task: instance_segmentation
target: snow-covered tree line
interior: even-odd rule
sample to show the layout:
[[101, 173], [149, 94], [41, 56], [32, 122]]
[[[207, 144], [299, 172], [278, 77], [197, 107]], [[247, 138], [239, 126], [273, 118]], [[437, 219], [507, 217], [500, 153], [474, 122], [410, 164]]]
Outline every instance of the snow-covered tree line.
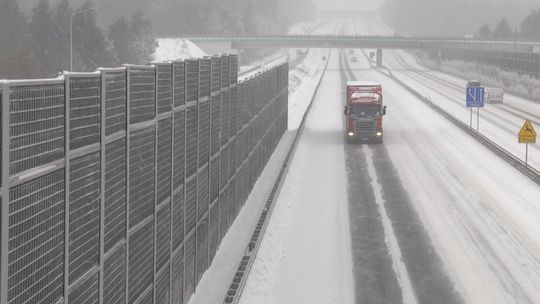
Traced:
[[[506, 22], [510, 24], [518, 23], [534, 8], [540, 7], [540, 2], [536, 0], [417, 0], [386, 0], [382, 13], [384, 20], [399, 33], [415, 35], [441, 35], [454, 36], [475, 35], [482, 24], [497, 24], [501, 19], [506, 18]], [[506, 29], [501, 28], [501, 32]]]
[[480, 27], [476, 36], [483, 39], [507, 39], [530, 40], [540, 41], [540, 10], [533, 10], [522, 20], [518, 27], [515, 28], [510, 25], [506, 18], [504, 18], [493, 27], [486, 23]]
[[73, 71], [90, 71], [101, 66], [117, 66], [123, 63], [143, 64], [151, 60], [156, 45], [151, 22], [140, 12], [135, 13], [127, 19], [123, 15], [107, 28], [102, 27], [97, 20], [97, 14], [93, 2], [87, 1], [79, 6], [74, 6], [67, 0], [52, 3], [48, 0], [38, 0], [28, 17], [20, 11], [16, 0], [0, 0], [0, 78], [22, 78], [51, 77], [64, 70], [70, 70], [70, 20], [73, 15]]

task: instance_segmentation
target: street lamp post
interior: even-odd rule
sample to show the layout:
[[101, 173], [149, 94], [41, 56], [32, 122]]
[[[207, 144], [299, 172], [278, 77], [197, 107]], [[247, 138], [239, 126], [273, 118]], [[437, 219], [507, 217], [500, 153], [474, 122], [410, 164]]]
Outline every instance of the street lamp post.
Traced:
[[89, 8], [91, 9], [80, 10], [72, 12], [70, 16], [70, 24], [69, 28], [70, 36], [70, 71], [73, 71], [73, 17], [76, 15], [84, 13], [91, 11], [95, 11], [98, 9], [94, 8]]

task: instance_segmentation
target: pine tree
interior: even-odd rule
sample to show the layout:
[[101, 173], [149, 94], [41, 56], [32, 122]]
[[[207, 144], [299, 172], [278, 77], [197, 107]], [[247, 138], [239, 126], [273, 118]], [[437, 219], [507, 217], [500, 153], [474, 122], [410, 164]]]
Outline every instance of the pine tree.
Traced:
[[75, 17], [73, 23], [73, 37], [74, 59], [74, 71], [90, 71], [102, 66], [112, 66], [117, 60], [114, 55], [112, 43], [108, 40], [105, 32], [97, 23], [96, 12], [91, 10], [94, 7], [92, 1], [87, 1], [78, 11], [85, 11]]
[[122, 15], [118, 20], [109, 26], [108, 32], [109, 38], [112, 42], [118, 63], [124, 64], [125, 63], [136, 63], [131, 49], [131, 45], [130, 41], [132, 40], [130, 26], [128, 21]]
[[64, 71], [69, 69], [70, 61], [70, 46], [69, 27], [70, 17], [72, 10], [68, 0], [59, 1], [54, 8], [53, 18], [54, 34], [52, 46], [54, 50], [51, 68], [56, 72]]
[[492, 35], [494, 39], [500, 39], [502, 40], [511, 38], [513, 34], [513, 32], [508, 22], [504, 17], [496, 26], [493, 31]]
[[155, 37], [153, 31], [151, 21], [145, 17], [141, 11], [139, 11], [134, 14], [129, 22], [123, 17], [121, 17], [109, 27], [109, 38], [113, 44], [115, 53], [120, 63], [141, 64], [146, 64], [150, 62], [157, 46]]
[[33, 58], [36, 65], [35, 76], [44, 77], [54, 76], [53, 62], [54, 52], [54, 26], [52, 21], [51, 12], [48, 0], [40, 0], [37, 5], [33, 8], [33, 12], [30, 24], [30, 34], [32, 45]]
[[156, 39], [153, 32], [151, 20], [144, 17], [142, 11], [137, 11], [133, 16], [131, 22], [132, 49], [135, 55], [136, 62], [140, 64], [144, 64], [151, 61], [154, 53], [157, 46]]
[[485, 24], [479, 29], [478, 34], [478, 38], [483, 39], [488, 39], [492, 37], [492, 31], [488, 24]]
[[540, 11], [538, 10], [534, 10], [525, 18], [521, 24], [520, 28], [521, 34], [524, 38], [538, 40], [540, 40]]
[[29, 51], [30, 47], [29, 42], [28, 25], [26, 20], [19, 10], [16, 0], [0, 0], [0, 78], [15, 78], [28, 77], [32, 69], [32, 60]]

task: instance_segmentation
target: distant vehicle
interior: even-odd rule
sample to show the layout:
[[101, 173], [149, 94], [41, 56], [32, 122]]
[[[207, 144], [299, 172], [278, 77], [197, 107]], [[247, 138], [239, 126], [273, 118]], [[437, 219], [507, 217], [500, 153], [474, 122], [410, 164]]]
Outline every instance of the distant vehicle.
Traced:
[[476, 80], [471, 80], [467, 82], [467, 87], [481, 87], [482, 85], [480, 81]]
[[353, 56], [352, 58], [351, 56], [351, 62], [358, 62], [357, 57]]
[[323, 56], [322, 60], [325, 61], [326, 61], [326, 56]]
[[502, 88], [490, 87], [486, 87], [484, 93], [484, 98], [485, 102], [490, 103], [503, 103], [504, 95], [504, 91]]
[[346, 117], [346, 121], [347, 143], [353, 143], [362, 142], [379, 143], [383, 143], [383, 130], [382, 125], [383, 121], [383, 117], [386, 113], [387, 107], [383, 105], [382, 87], [380, 83], [367, 81], [349, 81], [346, 85], [347, 98], [344, 113]]

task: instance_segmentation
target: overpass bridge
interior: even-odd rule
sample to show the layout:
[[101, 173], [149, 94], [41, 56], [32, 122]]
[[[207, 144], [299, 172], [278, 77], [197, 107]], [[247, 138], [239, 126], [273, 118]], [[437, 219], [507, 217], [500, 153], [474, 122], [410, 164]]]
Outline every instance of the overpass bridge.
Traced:
[[540, 42], [528, 41], [507, 41], [485, 40], [470, 39], [450, 37], [418, 37], [384, 36], [340, 35], [259, 35], [255, 36], [216, 36], [180, 37], [198, 43], [230, 43], [231, 47], [235, 49], [248, 48], [263, 48], [270, 47], [293, 48], [356, 48], [379, 49], [418, 49], [422, 50], [453, 49], [486, 50], [498, 51], [529, 52], [535, 52], [540, 51]]

